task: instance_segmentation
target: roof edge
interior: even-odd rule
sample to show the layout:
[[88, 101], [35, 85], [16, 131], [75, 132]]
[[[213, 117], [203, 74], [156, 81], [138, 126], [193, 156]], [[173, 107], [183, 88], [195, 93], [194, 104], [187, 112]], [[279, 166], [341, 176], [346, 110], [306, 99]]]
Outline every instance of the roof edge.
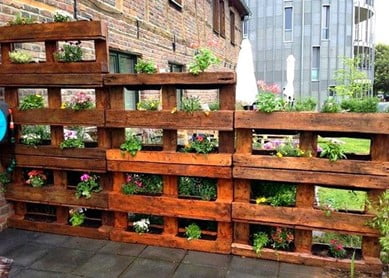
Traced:
[[245, 2], [244, 0], [229, 0], [229, 6], [232, 6], [236, 8], [239, 13], [240, 17], [242, 18], [251, 14], [251, 12], [248, 6]]

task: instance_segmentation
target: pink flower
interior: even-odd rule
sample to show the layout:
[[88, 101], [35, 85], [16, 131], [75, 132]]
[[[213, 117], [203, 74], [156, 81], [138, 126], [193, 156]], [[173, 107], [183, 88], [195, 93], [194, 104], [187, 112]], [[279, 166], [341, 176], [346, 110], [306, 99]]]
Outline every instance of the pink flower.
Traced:
[[129, 183], [132, 181], [132, 177], [129, 175], [127, 175], [127, 177], [126, 182]]
[[83, 174], [80, 178], [80, 180], [84, 182], [89, 180], [90, 178], [90, 176], [89, 175], [85, 173], [86, 174]]
[[270, 141], [268, 142], [263, 145], [263, 148], [267, 150], [274, 149], [273, 143]]
[[204, 139], [205, 138], [201, 136], [197, 136], [196, 139], [197, 141], [202, 142]]

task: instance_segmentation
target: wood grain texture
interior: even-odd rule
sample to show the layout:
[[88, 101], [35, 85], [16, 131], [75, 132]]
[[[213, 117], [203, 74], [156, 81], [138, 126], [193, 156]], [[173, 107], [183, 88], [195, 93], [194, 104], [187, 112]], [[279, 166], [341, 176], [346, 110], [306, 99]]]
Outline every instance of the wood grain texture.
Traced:
[[108, 66], [107, 62], [103, 63], [94, 61], [68, 62], [61, 62], [53, 61], [51, 62], [46, 62], [23, 64], [0, 64], [0, 74], [62, 74], [77, 73], [81, 74], [90, 73], [104, 73], [108, 72]]
[[0, 75], [0, 86], [4, 87], [12, 87], [35, 88], [59, 87], [66, 88], [89, 88], [102, 87], [102, 83], [103, 75], [101, 74], [33, 74], [35, 73], [27, 74], [4, 74], [6, 73]]
[[236, 111], [235, 116], [235, 128], [251, 128], [273, 130], [271, 129], [282, 130], [311, 131], [315, 132], [322, 131], [345, 132], [366, 133], [385, 134], [389, 134], [389, 126], [387, 123], [389, 119], [389, 115], [386, 113], [329, 113], [301, 112], [282, 112], [264, 113], [253, 111]]
[[208, 115], [203, 112], [195, 112], [191, 113], [178, 111], [174, 113], [167, 111], [136, 111], [114, 110], [106, 110], [106, 127], [128, 127], [174, 129], [190, 129], [213, 130], [226, 130], [233, 131], [233, 111], [224, 111], [210, 112]]

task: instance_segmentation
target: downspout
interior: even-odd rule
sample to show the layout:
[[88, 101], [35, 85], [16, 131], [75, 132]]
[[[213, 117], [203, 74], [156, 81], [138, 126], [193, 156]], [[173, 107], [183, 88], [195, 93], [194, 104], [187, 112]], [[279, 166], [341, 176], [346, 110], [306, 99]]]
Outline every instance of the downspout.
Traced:
[[303, 87], [304, 89], [303, 83], [304, 79], [303, 74], [304, 76], [304, 37], [305, 35], [304, 31], [305, 27], [305, 21], [304, 17], [305, 11], [305, 0], [302, 0], [302, 8], [301, 15], [302, 13], [301, 20], [301, 50], [300, 69], [300, 90], [299, 95], [301, 99], [301, 97], [303, 93]]
[[77, 0], [74, 0], [73, 3], [73, 16], [75, 20], [78, 20], [77, 15]]

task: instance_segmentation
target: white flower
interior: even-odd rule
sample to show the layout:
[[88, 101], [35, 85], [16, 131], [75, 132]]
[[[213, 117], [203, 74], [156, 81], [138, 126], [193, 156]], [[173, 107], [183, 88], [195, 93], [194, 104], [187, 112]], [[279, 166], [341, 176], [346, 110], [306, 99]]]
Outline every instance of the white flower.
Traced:
[[133, 222], [133, 225], [136, 232], [140, 233], [144, 233], [149, 231], [149, 227], [150, 223], [149, 219], [141, 219], [141, 220]]

